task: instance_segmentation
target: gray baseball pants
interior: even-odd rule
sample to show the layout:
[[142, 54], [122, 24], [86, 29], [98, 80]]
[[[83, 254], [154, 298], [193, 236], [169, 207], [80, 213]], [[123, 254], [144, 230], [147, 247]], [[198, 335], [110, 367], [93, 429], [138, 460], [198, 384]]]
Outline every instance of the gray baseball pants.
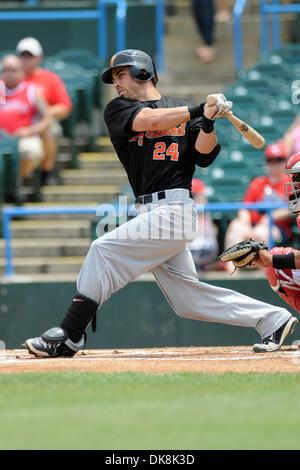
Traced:
[[88, 253], [80, 271], [77, 282], [77, 289], [79, 293], [97, 302], [99, 307], [115, 292], [144, 273], [152, 271], [158, 285], [176, 314], [185, 318], [255, 328], [262, 338], [270, 335], [286, 322], [291, 315], [286, 309], [268, 304], [231, 290], [199, 282], [191, 253], [186, 247], [196, 235], [196, 207], [187, 190], [182, 189], [165, 190], [166, 198], [157, 200], [157, 193], [153, 193], [153, 203], [136, 207], [138, 216], [92, 242]]

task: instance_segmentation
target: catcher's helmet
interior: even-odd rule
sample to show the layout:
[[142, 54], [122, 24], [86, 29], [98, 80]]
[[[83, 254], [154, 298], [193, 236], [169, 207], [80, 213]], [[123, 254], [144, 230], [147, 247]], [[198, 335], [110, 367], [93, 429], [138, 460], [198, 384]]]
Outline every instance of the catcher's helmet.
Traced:
[[288, 202], [288, 207], [289, 213], [295, 213], [300, 212], [300, 151], [291, 156], [288, 160], [286, 164], [286, 172], [289, 176], [289, 183], [285, 183], [285, 190]]
[[156, 85], [158, 78], [154, 62], [152, 58], [149, 55], [142, 51], [133, 49], [127, 49], [114, 54], [110, 61], [110, 68], [106, 69], [102, 75], [102, 79], [104, 83], [112, 84], [112, 70], [117, 67], [124, 66], [129, 66], [131, 76], [136, 80], [141, 82], [148, 81], [153, 79]]

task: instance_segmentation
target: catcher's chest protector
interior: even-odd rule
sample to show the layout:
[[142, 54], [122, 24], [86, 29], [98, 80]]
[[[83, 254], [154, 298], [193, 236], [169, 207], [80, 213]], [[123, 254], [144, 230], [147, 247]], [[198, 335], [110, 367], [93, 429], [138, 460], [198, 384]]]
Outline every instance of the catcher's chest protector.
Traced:
[[[272, 267], [268, 267], [270, 268], [265, 268], [265, 273], [271, 287], [280, 297], [294, 309], [300, 313], [300, 284], [298, 283], [300, 280], [300, 270], [295, 270], [288, 269], [284, 270], [276, 270]], [[272, 254], [287, 254], [296, 251], [293, 247], [275, 247], [269, 252]], [[296, 275], [298, 271], [299, 271], [299, 276]]]

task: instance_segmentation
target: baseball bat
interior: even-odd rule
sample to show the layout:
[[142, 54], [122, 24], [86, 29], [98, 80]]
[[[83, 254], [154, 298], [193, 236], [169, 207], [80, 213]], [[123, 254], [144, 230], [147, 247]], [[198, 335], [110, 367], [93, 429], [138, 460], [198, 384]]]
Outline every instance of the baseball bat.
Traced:
[[[223, 116], [230, 120], [230, 121], [240, 134], [244, 136], [249, 142], [252, 146], [258, 149], [263, 148], [265, 144], [265, 140], [263, 136], [256, 131], [256, 130], [233, 114], [229, 113]], [[207, 97], [206, 103], [210, 106], [214, 105], [216, 102], [214, 95]]]

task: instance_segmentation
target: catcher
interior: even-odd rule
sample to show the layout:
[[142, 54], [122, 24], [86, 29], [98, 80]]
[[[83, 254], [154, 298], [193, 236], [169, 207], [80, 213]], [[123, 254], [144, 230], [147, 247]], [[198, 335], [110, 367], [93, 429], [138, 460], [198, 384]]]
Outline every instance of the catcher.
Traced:
[[[290, 247], [275, 247], [268, 252], [267, 244], [250, 239], [232, 246], [219, 256], [220, 260], [225, 262], [230, 261], [234, 264], [235, 268], [243, 268], [255, 263], [263, 267], [270, 286], [279, 296], [295, 310], [300, 313], [300, 251]], [[291, 156], [286, 163], [286, 172], [289, 177], [289, 182], [285, 184], [285, 190], [288, 203], [288, 208], [289, 214], [297, 214], [297, 224], [300, 232], [300, 151]], [[299, 341], [294, 342], [300, 345]]]

